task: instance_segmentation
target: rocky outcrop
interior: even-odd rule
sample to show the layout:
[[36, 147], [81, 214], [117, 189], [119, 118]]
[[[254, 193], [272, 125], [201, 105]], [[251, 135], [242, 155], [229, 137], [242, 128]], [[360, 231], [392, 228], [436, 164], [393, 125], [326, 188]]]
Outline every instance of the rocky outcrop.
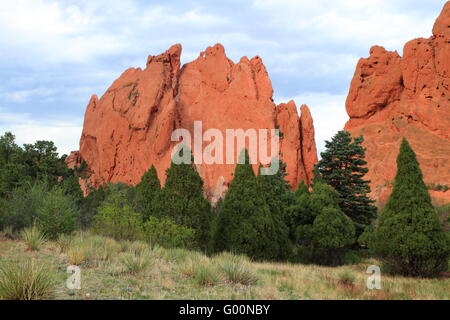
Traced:
[[[372, 182], [372, 196], [381, 204], [385, 202], [392, 189], [392, 185], [396, 172], [396, 159], [402, 137], [407, 138], [417, 154], [424, 176], [425, 182], [430, 185], [450, 185], [450, 11], [450, 2], [447, 2], [433, 29], [433, 34], [429, 39], [419, 38], [405, 44], [402, 57], [396, 52], [390, 52], [376, 45], [370, 49], [370, 56], [359, 61], [352, 81], [346, 104], [347, 113], [351, 117], [344, 128], [355, 136], [364, 135], [369, 172], [368, 177]], [[429, 191], [433, 198], [439, 202], [450, 202], [450, 191]]]
[[[294, 101], [277, 106], [273, 101], [273, 89], [265, 67], [258, 56], [251, 59], [244, 57], [236, 64], [228, 58], [222, 45], [218, 44], [206, 49], [196, 60], [181, 67], [180, 58], [182, 49], [180, 45], [173, 46], [163, 54], [149, 57], [145, 69], [128, 69], [111, 86], [100, 99], [93, 95], [86, 110], [79, 151], [72, 154], [67, 161], [71, 165], [85, 161], [90, 176], [84, 183], [85, 193], [89, 186], [96, 187], [109, 182], [121, 182], [134, 185], [139, 182], [144, 172], [153, 164], [156, 168], [160, 179], [164, 183], [166, 169], [170, 166], [172, 149], [178, 143], [171, 141], [172, 132], [178, 128], [185, 128], [194, 136], [194, 121], [202, 121], [202, 133], [211, 128], [217, 129], [226, 137], [226, 129], [280, 129], [281, 157], [287, 165], [288, 179], [292, 186], [297, 186], [301, 180], [311, 181], [313, 164], [317, 162], [313, 122], [307, 106], [302, 106], [300, 118]], [[211, 164], [201, 163], [196, 166], [205, 182], [205, 193], [214, 202], [225, 194], [236, 164]], [[210, 143], [203, 141], [203, 148]]]

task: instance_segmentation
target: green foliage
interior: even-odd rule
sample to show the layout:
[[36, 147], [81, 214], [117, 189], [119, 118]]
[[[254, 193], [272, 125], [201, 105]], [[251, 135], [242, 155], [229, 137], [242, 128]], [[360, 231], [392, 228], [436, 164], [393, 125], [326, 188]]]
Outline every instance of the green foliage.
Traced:
[[224, 275], [227, 281], [234, 284], [241, 284], [246, 286], [253, 285], [257, 283], [257, 279], [253, 271], [251, 270], [249, 261], [245, 256], [237, 255], [229, 253], [223, 253], [216, 257], [215, 256], [215, 261], [218, 265], [219, 269]]
[[46, 194], [41, 205], [37, 210], [38, 215], [38, 219], [37, 219], [39, 226], [48, 238], [56, 240], [59, 234], [69, 234], [75, 230], [78, 213], [78, 209], [73, 199], [69, 196], [65, 194], [63, 189], [57, 186], [53, 188], [48, 192]]
[[176, 164], [172, 162], [170, 167], [166, 172], [166, 182], [164, 188], [157, 195], [154, 202], [153, 208], [155, 208], [153, 212], [156, 218], [170, 218], [174, 224], [194, 230], [196, 246], [203, 249], [207, 249], [210, 234], [211, 206], [209, 202], [203, 197], [203, 182], [199, 174], [195, 169], [192, 164]]
[[[326, 141], [326, 151], [321, 153], [321, 159], [317, 165], [322, 180], [339, 192], [341, 198], [340, 203], [341, 208], [347, 216], [351, 218], [355, 225], [357, 236], [361, 234], [368, 225], [370, 225], [372, 220], [376, 218], [376, 207], [373, 205], [374, 201], [369, 198], [370, 189], [369, 185], [370, 181], [363, 180], [368, 171], [365, 159], [365, 150], [362, 146], [363, 138], [359, 137], [353, 140], [349, 132], [343, 131], [339, 131], [330, 141]], [[317, 172], [314, 179], [318, 179]]]
[[198, 286], [213, 286], [217, 284], [220, 280], [219, 274], [212, 264], [206, 263], [200, 263], [202, 264], [195, 265], [193, 268], [193, 273], [192, 275], [195, 282]]
[[140, 183], [136, 187], [136, 195], [138, 208], [143, 214], [144, 221], [146, 221], [149, 217], [158, 215], [157, 214], [154, 207], [156, 198], [161, 191], [161, 187], [157, 172], [153, 164], [151, 167], [143, 176]]
[[9, 197], [14, 189], [27, 183], [32, 184], [37, 180], [45, 180], [51, 185], [57, 185], [59, 177], [68, 177], [72, 175], [72, 170], [68, 169], [64, 162], [65, 156], [59, 157], [53, 142], [47, 141], [38, 141], [33, 144], [25, 144], [22, 149], [15, 142], [15, 137], [12, 133], [6, 132], [0, 139], [0, 197]]
[[33, 225], [32, 227], [26, 228], [21, 231], [21, 237], [25, 243], [27, 247], [28, 250], [33, 251], [39, 251], [43, 245], [47, 242], [47, 239], [44, 233], [42, 233], [40, 229], [37, 226]]
[[286, 258], [288, 230], [284, 223], [282, 215], [276, 216], [270, 212], [270, 207], [267, 203], [268, 199], [275, 199], [271, 193], [264, 194], [269, 187], [263, 185], [266, 183], [275, 185], [281, 182], [275, 182], [276, 178], [266, 178], [256, 179], [252, 166], [249, 162], [248, 152], [244, 149], [240, 156], [245, 157], [245, 161], [241, 161], [242, 164], [237, 164], [234, 174], [234, 178], [222, 205], [219, 213], [215, 230], [214, 241], [215, 252], [229, 251], [247, 255], [258, 260], [274, 260]]
[[54, 273], [46, 266], [33, 259], [25, 259], [15, 262], [9, 262], [0, 264], [0, 298], [10, 300], [32, 300], [48, 298], [51, 293], [55, 290], [56, 284], [56, 278]]
[[[100, 187], [97, 189], [91, 189], [89, 193], [83, 200], [81, 204], [80, 214], [78, 223], [81, 229], [86, 229], [90, 228], [93, 222], [94, 217], [97, 213], [98, 208], [107, 197], [107, 187]], [[108, 190], [108, 193], [110, 193], [110, 190]]]
[[279, 161], [278, 165], [279, 169], [274, 175], [262, 175], [261, 173], [262, 165], [260, 168], [260, 173], [257, 178], [258, 186], [259, 190], [265, 201], [270, 213], [270, 219], [272, 219], [272, 226], [277, 236], [276, 243], [278, 247], [278, 255], [277, 259], [288, 259], [292, 254], [292, 243], [289, 237], [289, 229], [288, 224], [290, 220], [287, 209], [294, 201], [294, 195], [290, 188], [289, 183], [285, 180], [287, 175], [286, 170], [286, 165], [281, 161], [275, 158], [271, 162]]
[[415, 154], [405, 138], [401, 145], [397, 161], [397, 173], [394, 183], [393, 191], [380, 217], [378, 225], [374, 232], [371, 245], [375, 252], [382, 260], [387, 268], [393, 272], [411, 276], [434, 276], [447, 270], [450, 251], [450, 238], [443, 230], [431, 201], [430, 196], [424, 183], [421, 170]]
[[338, 274], [339, 279], [339, 283], [343, 285], [349, 286], [353, 286], [356, 280], [356, 278], [354, 274], [350, 271], [348, 270], [344, 270]]
[[290, 207], [290, 213], [297, 225], [295, 231], [295, 238], [296, 242], [299, 247], [297, 251], [301, 260], [307, 263], [313, 262], [314, 263], [330, 265], [336, 265], [344, 263], [343, 258], [347, 250], [355, 241], [355, 228], [353, 223], [350, 218], [343, 213], [339, 206], [339, 202], [340, 198], [338, 192], [328, 185], [318, 182], [314, 186], [313, 192], [310, 194], [308, 190], [302, 187], [296, 193], [296, 203]]
[[2, 221], [4, 225], [12, 226], [16, 231], [31, 226], [38, 217], [38, 210], [42, 205], [48, 191], [48, 184], [45, 182], [37, 181], [32, 184], [27, 183], [13, 190], [9, 200], [5, 200], [2, 214]]
[[151, 261], [151, 256], [148, 249], [140, 252], [135, 251], [131, 251], [123, 253], [120, 260], [125, 272], [129, 274], [134, 274], [134, 275], [138, 274], [142, 272], [147, 268]]
[[314, 221], [312, 230], [316, 244], [321, 248], [328, 250], [334, 250], [349, 246], [354, 243], [354, 238], [355, 230], [350, 218], [345, 215], [339, 208], [325, 207]]
[[193, 230], [184, 226], [177, 225], [167, 218], [161, 218], [151, 217], [144, 223], [145, 236], [146, 240], [152, 245], [158, 245], [167, 248], [189, 248], [193, 247], [195, 240], [195, 234]]
[[129, 197], [132, 192], [125, 185], [109, 185], [106, 198], [97, 209], [97, 214], [94, 218], [93, 230], [99, 234], [117, 239], [134, 240], [143, 238], [143, 230], [142, 215], [136, 211], [130, 203]]

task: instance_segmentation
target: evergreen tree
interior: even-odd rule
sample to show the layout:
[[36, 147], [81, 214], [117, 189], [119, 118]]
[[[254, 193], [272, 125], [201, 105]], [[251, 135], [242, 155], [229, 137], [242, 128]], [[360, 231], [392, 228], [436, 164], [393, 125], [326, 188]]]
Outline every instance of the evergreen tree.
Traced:
[[259, 169], [259, 174], [257, 178], [261, 192], [265, 199], [265, 202], [269, 209], [269, 211], [273, 220], [273, 226], [278, 229], [278, 237], [277, 241], [279, 245], [279, 250], [278, 259], [286, 259], [292, 255], [292, 244], [289, 238], [289, 230], [288, 225], [289, 219], [287, 210], [294, 200], [294, 196], [291, 190], [289, 183], [286, 179], [286, 164], [277, 158], [272, 159], [272, 164], [273, 166], [275, 161], [278, 161], [278, 171], [272, 175], [262, 175], [261, 173], [262, 165]]
[[363, 179], [368, 171], [365, 159], [365, 149], [362, 147], [363, 137], [354, 138], [353, 142], [350, 133], [345, 131], [339, 131], [330, 141], [326, 141], [326, 151], [321, 153], [321, 159], [317, 165], [321, 178], [328, 184], [338, 191], [341, 197], [340, 206], [346, 215], [351, 218], [355, 225], [358, 237], [363, 232], [366, 227], [370, 225], [372, 220], [376, 218], [376, 207], [373, 205], [374, 201], [369, 198], [370, 188], [369, 183], [371, 182]]
[[296, 241], [296, 230], [298, 226], [312, 224], [315, 218], [312, 213], [310, 206], [310, 199], [311, 195], [307, 186], [303, 180], [299, 185], [297, 189], [294, 193], [294, 198], [293, 202], [287, 209], [288, 222], [287, 223], [291, 240], [294, 242]]
[[153, 204], [155, 216], [161, 218], [170, 218], [175, 224], [189, 228], [195, 231], [196, 242], [200, 248], [206, 250], [208, 246], [210, 232], [211, 206], [209, 202], [204, 198], [203, 189], [203, 181], [198, 173], [195, 169], [193, 164], [182, 163], [177, 165], [173, 162], [166, 172], [166, 182], [164, 188], [157, 195]]
[[343, 256], [347, 248], [355, 242], [355, 228], [353, 223], [349, 217], [344, 214], [339, 205], [340, 199], [339, 193], [331, 187], [323, 183], [316, 183], [311, 194], [307, 193], [304, 187], [301, 196], [303, 208], [297, 205], [298, 210], [298, 223], [295, 234], [296, 238], [296, 242], [299, 246], [298, 250], [301, 260], [320, 264], [333, 265], [341, 264]]
[[156, 168], [152, 165], [151, 167], [143, 176], [140, 183], [136, 186], [136, 190], [137, 204], [138, 210], [142, 211], [143, 215], [144, 221], [147, 221], [150, 216], [155, 216], [154, 208], [155, 202], [157, 196], [161, 190], [161, 186], [157, 173]]
[[380, 217], [379, 222], [371, 239], [371, 246], [391, 271], [411, 276], [433, 276], [447, 270], [450, 251], [450, 241], [448, 235], [443, 230], [431, 201], [428, 191], [423, 181], [422, 173], [415, 154], [406, 139], [403, 139], [397, 161], [397, 172], [392, 193]]
[[[257, 179], [250, 163], [247, 151], [245, 149], [241, 152], [240, 157], [244, 157], [245, 161], [241, 161], [236, 166], [233, 179], [224, 200], [219, 213], [214, 240], [214, 247], [217, 252], [226, 251], [230, 251], [247, 255], [252, 258], [259, 260], [275, 260], [284, 258], [286, 247], [287, 228], [279, 217], [274, 218], [266, 201], [266, 197], [262, 192], [268, 188], [262, 187], [263, 182]], [[274, 184], [280, 184], [273, 179]]]

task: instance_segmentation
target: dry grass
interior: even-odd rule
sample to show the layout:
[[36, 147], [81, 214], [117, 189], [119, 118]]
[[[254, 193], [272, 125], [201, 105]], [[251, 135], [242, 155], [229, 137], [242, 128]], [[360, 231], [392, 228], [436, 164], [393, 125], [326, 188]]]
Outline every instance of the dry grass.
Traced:
[[[51, 298], [60, 299], [439, 299], [446, 300], [450, 299], [450, 278], [424, 279], [386, 276], [382, 275], [382, 290], [368, 290], [365, 284], [369, 276], [366, 272], [368, 264], [378, 264], [374, 259], [361, 264], [336, 268], [284, 263], [254, 263], [244, 257], [227, 254], [209, 257], [197, 252], [180, 249], [172, 249], [152, 248], [143, 242], [120, 242], [87, 234], [77, 234], [64, 254], [60, 252], [60, 245], [50, 242], [39, 251], [28, 251], [23, 241], [0, 241], [0, 266], [7, 262], [18, 263], [18, 257], [32, 258], [56, 271], [58, 282]], [[64, 286], [67, 278], [66, 269], [69, 264], [81, 265], [82, 272], [82, 290], [69, 290]]]

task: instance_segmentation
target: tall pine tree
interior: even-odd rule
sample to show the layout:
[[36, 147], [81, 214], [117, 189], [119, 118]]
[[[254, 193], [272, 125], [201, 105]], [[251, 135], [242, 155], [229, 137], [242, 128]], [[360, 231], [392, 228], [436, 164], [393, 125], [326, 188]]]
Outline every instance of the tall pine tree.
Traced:
[[214, 247], [216, 252], [228, 251], [245, 254], [252, 258], [259, 260], [276, 260], [285, 258], [286, 246], [287, 229], [282, 219], [273, 217], [269, 207], [266, 201], [266, 197], [263, 193], [262, 182], [258, 180], [249, 161], [248, 151], [244, 149], [240, 155], [241, 159], [243, 156], [245, 160], [236, 165], [233, 180], [221, 206], [217, 221], [214, 238]]
[[326, 141], [326, 150], [321, 153], [321, 159], [316, 166], [320, 172], [322, 180], [339, 192], [341, 198], [340, 207], [348, 217], [350, 217], [355, 224], [357, 237], [361, 234], [366, 227], [370, 225], [372, 220], [376, 218], [376, 207], [373, 205], [374, 201], [369, 198], [370, 188], [369, 183], [371, 182], [363, 179], [368, 171], [365, 159], [365, 149], [362, 147], [363, 137], [358, 137], [353, 140], [349, 132], [343, 131], [339, 131], [330, 141]]
[[175, 224], [187, 227], [195, 231], [195, 237], [199, 248], [207, 250], [210, 232], [211, 206], [209, 202], [204, 198], [203, 191], [203, 181], [193, 164], [183, 163], [177, 164], [172, 162], [170, 167], [166, 171], [166, 182], [164, 187], [158, 194], [154, 202], [154, 213], [156, 217], [166, 218], [170, 218]]
[[397, 173], [394, 183], [393, 191], [379, 219], [379, 223], [376, 228], [369, 244], [375, 251], [391, 271], [410, 276], [433, 276], [447, 270], [450, 251], [450, 238], [443, 230], [431, 201], [427, 188], [423, 181], [423, 176], [415, 154], [406, 139], [403, 139], [397, 161]]
[[286, 179], [287, 175], [286, 170], [286, 164], [277, 158], [273, 158], [272, 161], [272, 167], [276, 167], [274, 163], [278, 161], [278, 169], [275, 174], [267, 175], [261, 174], [263, 168], [261, 165], [259, 169], [259, 174], [257, 178], [261, 192], [269, 209], [273, 222], [273, 226], [278, 229], [277, 233], [278, 237], [277, 241], [279, 245], [279, 252], [278, 259], [288, 259], [292, 254], [292, 244], [289, 238], [289, 230], [288, 226], [289, 220], [287, 209], [294, 201], [294, 195], [288, 182]]
[[152, 165], [151, 167], [143, 176], [140, 183], [136, 186], [136, 190], [137, 204], [138, 210], [143, 213], [144, 222], [151, 216], [155, 216], [155, 200], [161, 190], [161, 185], [157, 173], [156, 168]]

